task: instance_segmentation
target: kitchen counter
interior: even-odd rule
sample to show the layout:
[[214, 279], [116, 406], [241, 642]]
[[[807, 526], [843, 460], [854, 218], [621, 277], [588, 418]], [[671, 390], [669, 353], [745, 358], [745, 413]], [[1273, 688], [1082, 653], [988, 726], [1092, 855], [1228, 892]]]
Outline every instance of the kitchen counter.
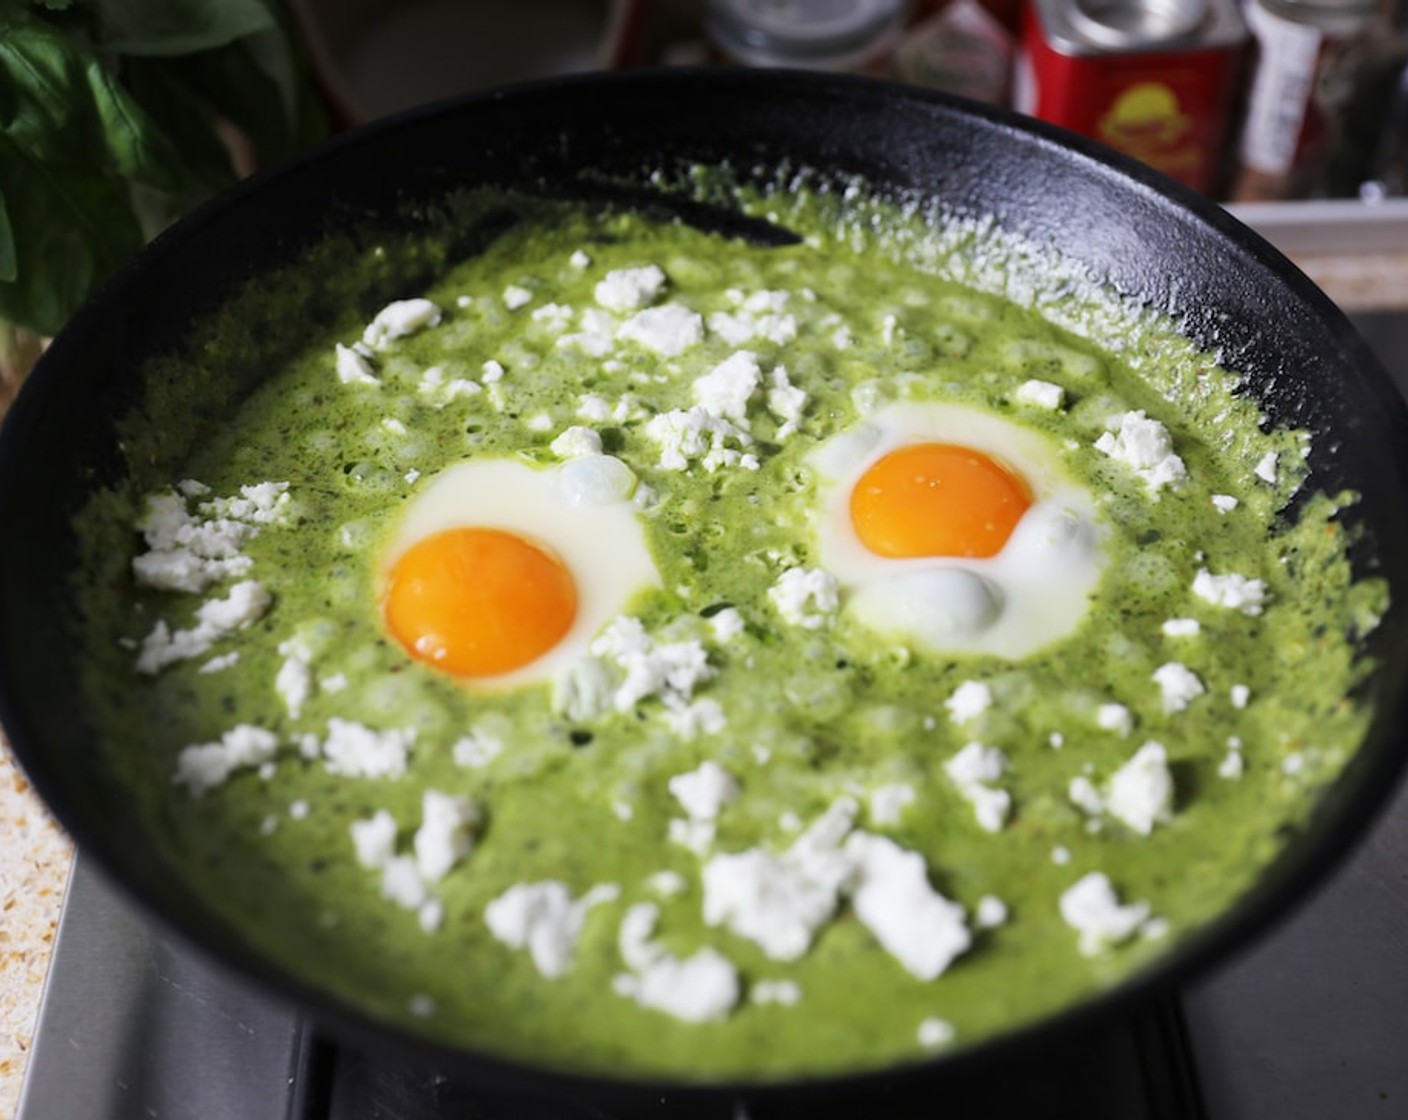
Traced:
[[[33, 1029], [73, 853], [71, 843], [50, 817], [11, 758], [6, 742], [0, 736], [0, 1120], [15, 1115]], [[1346, 311], [1381, 310], [1408, 310], [1408, 248], [1340, 254], [1325, 252], [1297, 252], [1283, 244], [1283, 250]]]

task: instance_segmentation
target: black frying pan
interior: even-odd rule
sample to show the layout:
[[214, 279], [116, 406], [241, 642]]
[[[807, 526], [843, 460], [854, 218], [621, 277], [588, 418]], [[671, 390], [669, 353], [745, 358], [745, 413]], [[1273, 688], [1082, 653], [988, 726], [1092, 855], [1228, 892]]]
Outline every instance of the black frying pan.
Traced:
[[[786, 163], [864, 177], [883, 188], [919, 192], [961, 214], [987, 217], [1057, 251], [1134, 299], [1175, 314], [1191, 337], [1240, 372], [1272, 421], [1313, 431], [1312, 486], [1331, 492], [1351, 487], [1364, 497], [1346, 519], [1361, 533], [1355, 564], [1388, 577], [1395, 606], [1371, 641], [1382, 667], [1369, 686], [1378, 709], [1368, 741], [1303, 833], [1242, 903], [1110, 994], [988, 1043], [900, 1070], [826, 1083], [680, 1090], [700, 1105], [725, 1104], [737, 1090], [768, 1097], [878, 1091], [906, 1079], [942, 1078], [1008, 1058], [1188, 977], [1283, 914], [1347, 848], [1392, 785], [1404, 757], [1400, 733], [1408, 703], [1408, 410], [1343, 315], [1284, 258], [1216, 207], [1144, 168], [1064, 133], [1004, 113], [897, 86], [829, 76], [731, 71], [604, 76], [525, 87], [438, 106], [364, 128], [237, 188], [173, 229], [110, 282], [56, 339], [6, 419], [0, 452], [0, 719], [33, 783], [83, 848], [148, 909], [218, 959], [309, 1009], [323, 1022], [371, 1045], [400, 1044], [442, 1066], [497, 1083], [548, 1076], [480, 1056], [430, 1047], [370, 1020], [256, 956], [178, 883], [163, 854], [107, 773], [75, 689], [64, 574], [75, 560], [69, 519], [91, 490], [124, 472], [112, 421], [138, 404], [138, 371], [149, 356], [177, 348], [193, 317], [216, 306], [237, 282], [284, 262], [332, 223], [372, 221], [402, 228], [451, 187], [488, 181], [565, 195], [611, 193], [735, 236], [765, 239], [787, 235], [733, 213], [658, 195], [643, 174], [671, 160], [726, 161], [742, 173]], [[553, 1077], [574, 1092], [657, 1101], [662, 1087]]]

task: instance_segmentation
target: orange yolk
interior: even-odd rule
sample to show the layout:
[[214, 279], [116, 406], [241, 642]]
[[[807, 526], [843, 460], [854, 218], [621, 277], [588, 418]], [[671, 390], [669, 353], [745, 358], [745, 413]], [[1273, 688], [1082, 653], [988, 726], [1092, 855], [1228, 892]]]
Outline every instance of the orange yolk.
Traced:
[[998, 554], [1032, 501], [1031, 491], [1020, 476], [984, 452], [954, 444], [930, 443], [902, 447], [880, 458], [859, 479], [851, 492], [850, 517], [859, 539], [872, 553], [891, 558], [942, 556], [982, 558]]
[[383, 607], [390, 631], [412, 656], [456, 676], [471, 678], [494, 676], [522, 668], [553, 648], [572, 626], [577, 610], [577, 590], [571, 574], [556, 557], [512, 532], [488, 528], [459, 528], [439, 532], [416, 543], [400, 557], [390, 571]]

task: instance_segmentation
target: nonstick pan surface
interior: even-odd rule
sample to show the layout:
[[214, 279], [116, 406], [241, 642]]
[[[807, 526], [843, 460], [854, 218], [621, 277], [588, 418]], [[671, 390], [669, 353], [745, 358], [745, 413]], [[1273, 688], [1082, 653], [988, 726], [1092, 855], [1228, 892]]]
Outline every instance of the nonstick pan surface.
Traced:
[[[1244, 901], [1110, 994], [990, 1042], [898, 1070], [846, 1078], [846, 1088], [862, 1091], [905, 1078], [939, 1078], [1010, 1059], [1054, 1031], [1076, 1029], [1182, 979], [1251, 937], [1306, 893], [1359, 834], [1401, 770], [1408, 667], [1408, 413], [1383, 371], [1337, 309], [1279, 254], [1216, 207], [1145, 168], [1071, 136], [1011, 115], [913, 89], [846, 77], [747, 71], [612, 74], [523, 87], [427, 108], [360, 129], [237, 188], [174, 227], [107, 284], [54, 342], [5, 421], [0, 454], [0, 719], [32, 781], [79, 844], [150, 911], [208, 953], [364, 1044], [401, 1046], [450, 1068], [495, 1081], [548, 1077], [525, 1067], [427, 1044], [373, 1021], [260, 958], [184, 889], [108, 774], [74, 686], [76, 651], [62, 621], [71, 610], [65, 577], [76, 558], [70, 518], [94, 489], [121, 477], [124, 468], [113, 420], [139, 404], [139, 372], [150, 357], [177, 349], [192, 320], [217, 306], [239, 283], [285, 262], [338, 220], [399, 224], [455, 187], [489, 182], [571, 196], [611, 191], [734, 235], [767, 238], [776, 233], [733, 214], [658, 195], [645, 173], [661, 164], [695, 161], [773, 176], [779, 166], [806, 167], [938, 201], [955, 214], [986, 218], [1054, 252], [1131, 299], [1173, 315], [1192, 339], [1241, 373], [1271, 421], [1315, 433], [1311, 486], [1327, 492], [1358, 490], [1363, 500], [1346, 516], [1360, 536], [1355, 563], [1388, 579], [1394, 606], [1370, 642], [1381, 665], [1369, 687], [1377, 710], [1367, 742], [1304, 832]], [[663, 1087], [553, 1076], [579, 1093], [656, 1095]], [[822, 1093], [836, 1087], [816, 1081], [751, 1088], [762, 1095]], [[727, 1097], [739, 1086], [690, 1088], [697, 1095]]]

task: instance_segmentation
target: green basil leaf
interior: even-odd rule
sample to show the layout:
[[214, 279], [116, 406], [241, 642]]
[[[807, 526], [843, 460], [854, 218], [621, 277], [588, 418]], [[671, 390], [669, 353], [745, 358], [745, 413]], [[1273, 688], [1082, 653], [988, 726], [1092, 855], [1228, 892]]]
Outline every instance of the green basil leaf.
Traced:
[[97, 171], [55, 168], [35, 161], [0, 132], [0, 188], [12, 213], [24, 217], [13, 225], [17, 279], [0, 282], [0, 316], [44, 334], [55, 334], [100, 282], [143, 245], [142, 231], [128, 203], [126, 185], [114, 176]]
[[205, 100], [215, 113], [227, 119], [251, 140], [262, 163], [273, 162], [291, 153], [294, 145], [282, 91], [277, 83], [256, 59], [246, 40], [219, 49], [168, 61], [171, 73]]
[[89, 0], [98, 20], [100, 42], [106, 48], [119, 54], [168, 56], [189, 54], [225, 46], [248, 35], [273, 28], [276, 23], [268, 5], [260, 0]]
[[163, 56], [125, 59], [123, 70], [124, 84], [130, 94], [179, 150], [194, 180], [208, 190], [221, 188], [233, 183], [235, 177], [228, 151], [213, 130], [213, 113], [204, 97], [187, 83], [172, 67], [172, 60]]
[[13, 282], [18, 275], [16, 248], [12, 226], [4, 194], [0, 191], [0, 282]]

